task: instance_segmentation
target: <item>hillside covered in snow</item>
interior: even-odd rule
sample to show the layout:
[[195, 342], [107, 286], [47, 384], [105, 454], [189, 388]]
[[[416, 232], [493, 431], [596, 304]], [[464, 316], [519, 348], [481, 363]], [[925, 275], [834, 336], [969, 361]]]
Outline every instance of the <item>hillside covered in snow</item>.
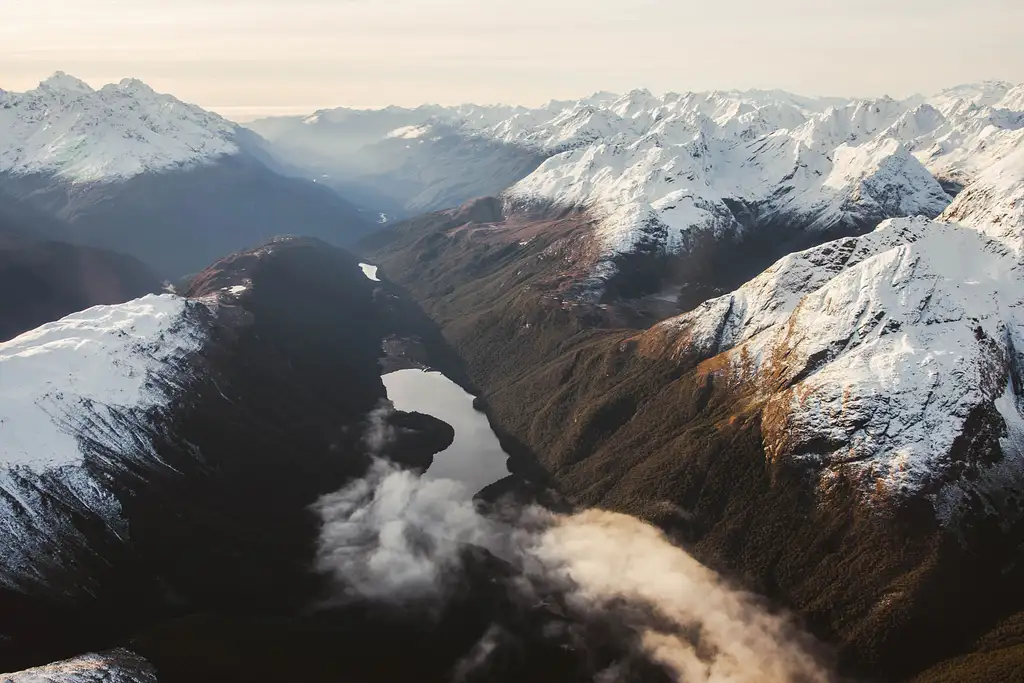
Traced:
[[141, 81], [127, 78], [96, 90], [73, 76], [59, 72], [25, 93], [0, 92], [0, 172], [19, 174], [48, 173], [78, 183], [127, 179], [140, 174], [210, 163], [223, 156], [238, 154], [242, 151], [238, 143], [239, 127], [217, 115], [164, 94], [157, 93]]

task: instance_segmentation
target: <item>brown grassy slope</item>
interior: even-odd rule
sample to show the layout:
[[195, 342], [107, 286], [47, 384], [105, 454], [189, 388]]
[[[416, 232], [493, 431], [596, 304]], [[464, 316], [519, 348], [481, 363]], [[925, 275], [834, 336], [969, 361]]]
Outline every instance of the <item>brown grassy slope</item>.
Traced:
[[975, 643], [971, 653], [943, 662], [914, 678], [912, 683], [986, 683], [990, 682], [1017, 683], [1024, 681], [1024, 611], [1005, 620]]
[[630, 306], [592, 306], [567, 303], [592, 255], [586, 215], [565, 215], [520, 240], [530, 221], [465, 226], [464, 216], [450, 213], [424, 217], [381, 234], [368, 248], [386, 276], [407, 289], [437, 321], [466, 364], [471, 379], [482, 390], [496, 427], [526, 447], [569, 498], [582, 505], [608, 507], [655, 521], [688, 543], [697, 557], [797, 611], [815, 633], [835, 645], [847, 670], [887, 679], [904, 678], [959, 652], [969, 652], [975, 638], [1002, 616], [1023, 605], [1020, 570], [1010, 572], [1021, 530], [1005, 534], [982, 518], [965, 530], [966, 546], [939, 528], [926, 501], [911, 501], [887, 510], [866, 510], [856, 492], [841, 487], [825, 501], [817, 500], [812, 469], [766, 463], [761, 433], [763, 402], [756, 387], [735, 385], [712, 373], [703, 358], [661, 358], [656, 347], [640, 353], [634, 342], [636, 313]]

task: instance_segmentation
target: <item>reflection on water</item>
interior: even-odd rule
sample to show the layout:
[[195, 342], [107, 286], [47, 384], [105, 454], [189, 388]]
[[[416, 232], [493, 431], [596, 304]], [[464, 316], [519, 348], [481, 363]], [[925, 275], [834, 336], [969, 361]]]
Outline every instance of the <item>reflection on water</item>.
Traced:
[[387, 374], [382, 378], [389, 397], [398, 411], [426, 413], [451, 425], [455, 432], [455, 440], [449, 448], [437, 455], [425, 476], [461, 481], [472, 494], [509, 475], [506, 465], [507, 454], [503, 451], [484, 414], [474, 409], [472, 396], [439, 372], [427, 372], [415, 369], [406, 369]]

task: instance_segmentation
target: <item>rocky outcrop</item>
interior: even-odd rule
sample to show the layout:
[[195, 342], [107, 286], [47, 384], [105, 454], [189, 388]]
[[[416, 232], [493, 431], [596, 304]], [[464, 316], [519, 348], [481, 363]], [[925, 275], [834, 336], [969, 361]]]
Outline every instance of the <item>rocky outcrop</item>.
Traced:
[[80, 656], [67, 660], [25, 670], [18, 672], [2, 674], [4, 683], [155, 683], [158, 679], [154, 667], [144, 659], [127, 650], [121, 648], [105, 652]]

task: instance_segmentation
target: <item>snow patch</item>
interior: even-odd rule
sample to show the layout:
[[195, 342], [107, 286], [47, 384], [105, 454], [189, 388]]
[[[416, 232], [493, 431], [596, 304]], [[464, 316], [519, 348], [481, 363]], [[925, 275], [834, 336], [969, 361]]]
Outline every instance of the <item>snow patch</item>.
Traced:
[[380, 282], [380, 281], [377, 275], [378, 271], [378, 266], [376, 266], [364, 263], [360, 263], [359, 266], [367, 279], [376, 282]]
[[31, 669], [2, 675], [2, 683], [157, 683], [158, 678], [154, 667], [146, 660], [127, 650], [119, 648], [105, 653], [89, 654]]
[[389, 138], [412, 139], [419, 139], [429, 132], [429, 126], [405, 126], [391, 131], [384, 137]]
[[191, 304], [177, 295], [150, 295], [124, 304], [94, 307], [45, 325], [0, 345], [0, 441], [3, 445], [1, 468], [25, 467], [37, 473], [55, 467], [80, 464], [82, 456], [71, 424], [79, 412], [127, 408], [144, 409], [159, 405], [166, 398], [150, 384], [151, 374], [169, 362], [199, 349], [201, 338], [185, 319], [186, 308]]

